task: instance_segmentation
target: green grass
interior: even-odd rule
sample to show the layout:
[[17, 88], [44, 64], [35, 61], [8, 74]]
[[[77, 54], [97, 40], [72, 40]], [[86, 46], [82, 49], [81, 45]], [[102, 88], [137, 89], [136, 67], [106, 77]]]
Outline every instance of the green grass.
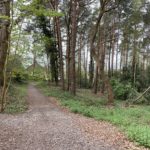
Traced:
[[23, 84], [23, 83], [21, 84], [14, 84], [10, 87], [9, 94], [6, 107], [5, 108], [4, 112], [7, 113], [12, 114], [25, 112], [27, 109], [26, 94], [27, 96], [27, 84]]
[[45, 85], [47, 84], [42, 82], [37, 84], [38, 87], [42, 90], [45, 95], [50, 96], [56, 97], [60, 101], [62, 105], [68, 107], [72, 112], [81, 114], [85, 116], [94, 118], [97, 120], [102, 120], [107, 121], [117, 126], [127, 135], [130, 140], [135, 141], [141, 145], [145, 146], [150, 148], [150, 106], [139, 105], [131, 107], [122, 107], [123, 102], [119, 101], [116, 101], [116, 105], [112, 108], [108, 108], [106, 105], [106, 101], [105, 98], [101, 98], [101, 99], [97, 96], [92, 94], [89, 90], [78, 90], [77, 95], [75, 97], [71, 95], [67, 92], [61, 91], [60, 88], [56, 87], [49, 87]]

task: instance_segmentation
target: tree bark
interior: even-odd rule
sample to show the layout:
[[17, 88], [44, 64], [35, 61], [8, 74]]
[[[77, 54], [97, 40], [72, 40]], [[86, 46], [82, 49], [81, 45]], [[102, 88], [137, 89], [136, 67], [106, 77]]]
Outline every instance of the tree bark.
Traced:
[[[64, 77], [64, 72], [63, 57], [62, 42], [61, 32], [60, 19], [61, 18], [57, 17], [55, 19], [56, 28], [56, 32], [57, 42], [59, 53], [59, 63], [60, 63], [59, 67], [61, 80], [61, 86], [62, 90], [65, 90]], [[57, 0], [54, 1], [55, 8], [56, 12], [58, 9], [59, 1]]]
[[110, 41], [109, 45], [110, 43], [109, 47], [108, 52], [109, 50], [108, 55], [108, 76], [111, 77], [111, 53], [112, 45], [112, 41]]
[[61, 86], [62, 90], [65, 90], [64, 79], [64, 73], [63, 58], [62, 43], [61, 35], [60, 24], [60, 19], [58, 18], [56, 18], [56, 26], [57, 34], [58, 46], [59, 52], [60, 64], [60, 68], [61, 82]]
[[[132, 58], [132, 80], [133, 86], [135, 86], [135, 82], [136, 72], [136, 64], [137, 66], [136, 62], [136, 58], [137, 54], [136, 55], [137, 51], [136, 48], [137, 50], [136, 45], [136, 33], [134, 33], [134, 39], [133, 44]], [[136, 31], [136, 24], [135, 27], [135, 31], [134, 32]]]
[[[4, 70], [6, 58], [7, 57], [8, 45], [9, 41], [8, 43], [9, 37], [9, 24], [10, 26], [9, 20], [2, 19], [0, 25], [0, 86], [3, 86], [4, 78]], [[0, 15], [3, 16], [10, 17], [10, 1], [8, 0], [6, 1], [2, 0], [0, 3]]]
[[98, 81], [99, 75], [98, 70], [98, 66], [96, 66], [95, 73], [94, 83], [93, 88], [93, 93], [96, 94], [97, 94], [98, 90], [98, 83], [99, 79]]
[[67, 33], [67, 42], [66, 55], [66, 72], [67, 86], [67, 91], [69, 91], [70, 85], [70, 35], [69, 28], [68, 26]]
[[[106, 42], [105, 35], [105, 27], [104, 27], [102, 35], [104, 36], [100, 39], [102, 39], [101, 44], [101, 57], [100, 62], [101, 60], [100, 65], [101, 63], [100, 70], [100, 79], [103, 80], [104, 74], [105, 59], [105, 52], [106, 48], [106, 44], [105, 40]], [[102, 82], [101, 93], [103, 93], [104, 95], [105, 86], [104, 82]]]
[[70, 57], [71, 55], [70, 64], [70, 76], [71, 82], [70, 80], [71, 85], [70, 86], [70, 90], [71, 94], [75, 95], [76, 93], [76, 77], [75, 62], [75, 54], [76, 42], [77, 26], [77, 2], [76, 0], [72, 0], [72, 4], [71, 19], [71, 35], [70, 50]]
[[112, 52], [111, 65], [111, 76], [113, 76], [114, 72], [114, 60], [115, 46], [115, 21], [113, 22], [112, 35]]
[[[92, 36], [90, 48], [91, 48], [92, 55], [94, 58], [98, 66], [98, 67], [100, 71], [99, 57], [98, 58], [97, 53], [95, 49], [94, 45], [98, 31], [100, 23], [101, 23], [102, 18], [105, 13], [112, 10], [113, 9], [115, 9], [115, 7], [111, 8], [107, 10], [106, 11], [106, 7], [109, 2], [110, 1], [106, 1], [100, 0], [100, 8], [101, 6], [100, 10], [99, 15], [97, 19], [96, 23], [94, 27], [93, 36]], [[107, 84], [106, 84], [109, 90], [107, 91], [109, 92], [108, 95], [108, 100], [112, 102], [113, 101], [112, 90], [111, 86], [109, 82], [109, 80], [107, 80]], [[104, 81], [104, 76], [103, 79]]]
[[[4, 111], [4, 107], [6, 95], [7, 90], [6, 75], [6, 63], [8, 55], [8, 51], [10, 42], [9, 39], [10, 41], [10, 30], [9, 32], [10, 23], [9, 19], [1, 19], [0, 28], [0, 94], [1, 106], [0, 111], [2, 112]], [[10, 18], [10, 2], [9, 0], [5, 0], [4, 2], [4, 0], [0, 2], [0, 15], [3, 16]]]
[[92, 55], [92, 49], [90, 49], [90, 59], [89, 72], [89, 87], [91, 88], [93, 84], [94, 72], [94, 61]]
[[79, 43], [78, 56], [78, 82], [80, 89], [81, 87], [81, 56], [82, 42], [82, 36], [80, 36]]

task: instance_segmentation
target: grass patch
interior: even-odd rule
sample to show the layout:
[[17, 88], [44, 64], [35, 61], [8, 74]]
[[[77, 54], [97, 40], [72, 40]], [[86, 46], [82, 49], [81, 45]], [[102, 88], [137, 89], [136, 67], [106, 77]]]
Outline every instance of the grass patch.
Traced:
[[50, 87], [43, 82], [39, 83], [38, 82], [37, 85], [43, 92], [45, 95], [55, 97], [60, 101], [62, 105], [68, 107], [72, 112], [81, 114], [85, 116], [94, 118], [97, 120], [102, 120], [107, 121], [117, 126], [123, 131], [124, 131], [130, 140], [135, 141], [141, 145], [150, 148], [150, 106], [143, 105], [139, 105], [132, 107], [122, 107], [123, 102], [119, 101], [116, 101], [116, 103], [115, 107], [111, 108], [111, 109], [105, 106], [106, 102], [105, 98], [100, 99], [98, 96], [94, 95], [88, 90], [82, 89], [77, 91], [77, 96], [72, 96], [70, 93], [62, 91], [59, 87], [53, 87], [55, 86]]
[[27, 96], [27, 84], [20, 83], [22, 84], [15, 84], [11, 85], [8, 98], [6, 106], [4, 111], [5, 113], [9, 113], [11, 114], [25, 112], [27, 109], [26, 94]]

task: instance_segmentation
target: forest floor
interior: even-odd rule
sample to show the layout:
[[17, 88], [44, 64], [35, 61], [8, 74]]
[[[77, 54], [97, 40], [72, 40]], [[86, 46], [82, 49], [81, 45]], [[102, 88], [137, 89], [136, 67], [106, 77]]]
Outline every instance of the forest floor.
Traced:
[[143, 150], [146, 148], [138, 147], [133, 143], [127, 140], [123, 133], [121, 132], [115, 127], [109, 123], [102, 121], [96, 121], [93, 119], [71, 113], [66, 109], [60, 107], [55, 98], [51, 97], [47, 97], [42, 94], [34, 85], [30, 84], [28, 88], [28, 95], [27, 99], [29, 108], [27, 112], [20, 114], [12, 115], [4, 114], [0, 114], [0, 150], [122, 150], [126, 149], [133, 150]]

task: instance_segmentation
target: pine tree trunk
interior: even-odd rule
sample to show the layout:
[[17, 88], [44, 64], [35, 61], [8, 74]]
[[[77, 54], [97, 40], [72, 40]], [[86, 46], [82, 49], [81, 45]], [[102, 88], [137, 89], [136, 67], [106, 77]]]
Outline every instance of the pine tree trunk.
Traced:
[[[116, 53], [116, 72], [118, 69], [118, 54], [119, 44], [119, 40], [117, 40], [117, 44]], [[118, 37], [118, 39], [119, 39], [119, 38]]]
[[[93, 84], [94, 72], [94, 61], [92, 56], [92, 52], [90, 50], [90, 59], [89, 72], [89, 87], [91, 88]], [[92, 49], [91, 48], [91, 50], [92, 50]]]
[[125, 59], [126, 57], [125, 63], [126, 69], [128, 67], [128, 63], [129, 55], [129, 35], [127, 35], [126, 40], [126, 54]]
[[112, 52], [111, 65], [111, 76], [113, 76], [114, 70], [114, 58], [115, 44], [115, 20], [113, 24], [112, 35]]
[[85, 85], [87, 89], [88, 83], [88, 77], [87, 79], [88, 73], [87, 74], [88, 69], [87, 71], [88, 67], [88, 48], [87, 50], [85, 64]]
[[[62, 44], [61, 29], [60, 22], [60, 18], [58, 17], [56, 17], [54, 21], [55, 21], [56, 27], [56, 32], [57, 42], [59, 53], [59, 61], [60, 65], [59, 66], [60, 74], [61, 82], [61, 86], [62, 90], [65, 90], [64, 79], [64, 72], [63, 59], [63, 55]], [[59, 0], [55, 0], [54, 2], [55, 10], [58, 11]]]
[[82, 44], [81, 46], [82, 41], [82, 37], [80, 36], [79, 44], [78, 57], [78, 82], [80, 89], [81, 87], [81, 54]]
[[66, 56], [66, 72], [67, 86], [67, 91], [69, 91], [70, 85], [70, 37], [69, 28], [66, 30], [68, 30], [67, 33], [67, 43]]
[[71, 35], [70, 50], [70, 57], [71, 55], [70, 64], [70, 79], [71, 79], [70, 83], [71, 83], [70, 87], [70, 91], [74, 96], [76, 93], [76, 78], [75, 63], [75, 56], [76, 40], [77, 24], [77, 2], [76, 0], [72, 0], [72, 4], [71, 19]]
[[104, 76], [105, 85], [108, 95], [108, 105], [110, 105], [114, 104], [114, 96], [112, 90], [113, 92], [112, 87], [110, 83], [109, 78], [105, 77]]
[[101, 93], [105, 94], [104, 93], [105, 87], [103, 76], [104, 78], [104, 72], [105, 60], [105, 56], [106, 44], [105, 40], [106, 42], [105, 37], [105, 28], [103, 31], [103, 37], [101, 43], [102, 43], [101, 46], [101, 58], [100, 62], [101, 60], [100, 65], [100, 78], [103, 82], [102, 81]]
[[[136, 35], [135, 34], [137, 33], [134, 33], [134, 38], [133, 45], [132, 58], [132, 81], [133, 85], [135, 85], [135, 81], [136, 71], [136, 58], [137, 54], [135, 53], [137, 53], [136, 46]], [[136, 24], [135, 26], [135, 32], [136, 30]]]
[[[106, 0], [104, 3], [104, 1], [100, 1], [101, 8], [99, 14], [99, 15], [97, 19], [96, 23], [94, 27], [94, 31], [92, 37], [90, 45], [91, 44], [90, 46], [92, 54], [92, 55], [94, 58], [99, 68], [100, 71], [99, 58], [97, 56], [97, 54], [95, 48], [94, 43], [96, 40], [97, 35], [101, 21], [102, 18], [105, 13], [105, 8], [106, 4], [105, 6], [106, 2], [105, 4]], [[113, 93], [111, 86], [109, 82], [109, 79], [106, 85], [108, 85], [108, 90], [109, 88], [108, 92], [108, 96], [109, 94], [108, 98], [110, 102], [113, 101], [113, 95], [112, 97]], [[103, 79], [106, 79], [104, 77], [106, 76], [104, 75]]]
[[110, 42], [109, 52], [108, 57], [108, 76], [111, 77], [111, 52], [112, 46], [112, 42]]
[[98, 90], [98, 81], [99, 77], [98, 72], [98, 66], [96, 66], [95, 73], [94, 83], [93, 88], [93, 93], [96, 94], [97, 94]]

